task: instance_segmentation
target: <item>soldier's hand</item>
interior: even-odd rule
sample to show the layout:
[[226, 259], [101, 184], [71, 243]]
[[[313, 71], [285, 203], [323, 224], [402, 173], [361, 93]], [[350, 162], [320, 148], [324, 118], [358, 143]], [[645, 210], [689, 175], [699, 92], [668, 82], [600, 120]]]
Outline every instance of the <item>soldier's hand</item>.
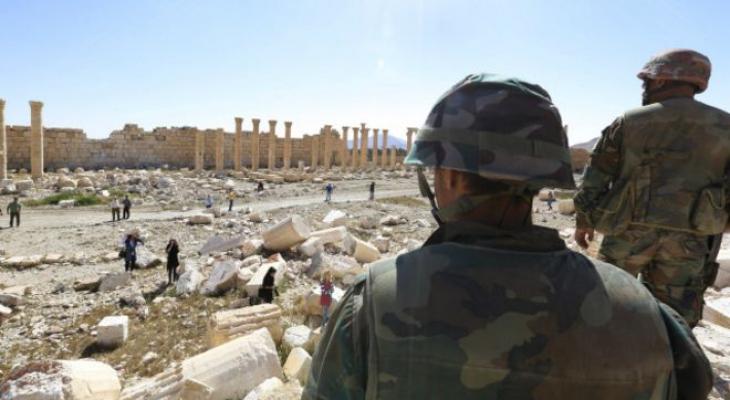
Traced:
[[574, 238], [577, 243], [580, 247], [585, 249], [588, 248], [589, 244], [588, 242], [593, 241], [594, 237], [594, 228], [577, 228], [574, 234]]

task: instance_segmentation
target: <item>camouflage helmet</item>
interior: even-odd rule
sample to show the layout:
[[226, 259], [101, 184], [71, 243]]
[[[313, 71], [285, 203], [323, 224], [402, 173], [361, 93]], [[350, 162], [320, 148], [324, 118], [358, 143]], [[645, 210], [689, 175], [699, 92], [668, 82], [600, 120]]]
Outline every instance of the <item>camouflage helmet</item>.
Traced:
[[423, 167], [436, 167], [477, 174], [485, 178], [525, 186], [534, 191], [547, 187], [571, 189], [575, 188], [566, 134], [559, 112], [547, 92], [541, 87], [516, 78], [510, 78], [492, 74], [472, 74], [460, 81], [440, 98], [429, 114], [423, 127], [419, 129], [418, 135], [410, 152], [406, 157], [405, 164]]
[[711, 63], [708, 57], [696, 51], [685, 49], [675, 49], [663, 52], [651, 58], [638, 73], [637, 77], [641, 79], [659, 79], [681, 81], [690, 83], [696, 85], [699, 93], [703, 92], [707, 87], [711, 72]]

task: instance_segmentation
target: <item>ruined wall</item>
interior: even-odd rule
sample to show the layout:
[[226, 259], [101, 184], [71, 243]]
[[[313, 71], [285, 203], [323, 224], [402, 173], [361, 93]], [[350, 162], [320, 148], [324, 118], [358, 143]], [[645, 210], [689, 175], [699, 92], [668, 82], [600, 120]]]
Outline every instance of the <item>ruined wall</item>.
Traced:
[[[172, 168], [194, 168], [195, 136], [196, 128], [188, 127], [155, 128], [151, 131], [145, 131], [136, 125], [128, 124], [121, 130], [112, 132], [108, 139], [88, 139], [83, 130], [68, 128], [44, 128], [44, 149], [45, 167], [49, 169], [81, 167], [87, 169], [110, 168], [116, 167], [130, 168], [158, 167], [166, 164]], [[8, 169], [30, 168], [30, 126], [7, 126]], [[311, 159], [311, 135], [303, 138], [292, 138], [292, 167], [295, 167], [300, 159], [308, 165]], [[215, 168], [215, 129], [205, 129], [205, 149], [204, 162], [206, 168]], [[233, 168], [234, 146], [234, 133], [225, 131], [224, 142], [225, 168]], [[242, 142], [242, 166], [251, 167], [251, 131], [244, 131]], [[268, 133], [262, 131], [259, 142], [260, 162], [259, 168], [267, 168], [269, 139]], [[284, 132], [277, 134], [276, 149], [276, 167], [283, 167]]]

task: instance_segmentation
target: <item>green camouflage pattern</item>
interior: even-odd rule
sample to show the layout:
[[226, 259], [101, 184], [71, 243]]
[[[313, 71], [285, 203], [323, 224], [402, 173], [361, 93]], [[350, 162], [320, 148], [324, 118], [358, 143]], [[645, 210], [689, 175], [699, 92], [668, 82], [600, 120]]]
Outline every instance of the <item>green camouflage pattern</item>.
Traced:
[[662, 230], [643, 227], [634, 227], [620, 234], [605, 237], [599, 251], [599, 258], [623, 269], [635, 277], [641, 274], [641, 281], [646, 285], [656, 298], [675, 309], [687, 322], [690, 326], [695, 326], [702, 317], [703, 295], [707, 287], [704, 274], [706, 257], [709, 251], [707, 237], [683, 232]]
[[578, 227], [593, 227], [605, 234], [618, 234], [632, 226], [639, 226], [680, 231], [701, 235], [713, 235], [724, 231], [728, 216], [726, 212], [728, 183], [727, 175], [730, 164], [730, 114], [689, 98], [675, 98], [628, 111], [605, 129], [593, 152], [580, 189], [574, 198], [577, 212]]
[[637, 77], [641, 79], [656, 79], [673, 80], [687, 82], [696, 85], [698, 89], [698, 93], [703, 91], [707, 88], [711, 72], [711, 63], [708, 57], [696, 51], [687, 49], [673, 49], [658, 54], [651, 58], [638, 73]]
[[[521, 232], [500, 230], [472, 222], [447, 223], [437, 230], [421, 249], [370, 265], [368, 277], [361, 277], [339, 303], [317, 348], [302, 399], [581, 399], [610, 400], [674, 399], [687, 388], [700, 393], [692, 399], [704, 398], [712, 387], [709, 364], [687, 327], [666, 316], [650, 293], [630, 275], [604, 262], [592, 260], [567, 249], [555, 231], [537, 226]], [[673, 359], [673, 349], [691, 371], [677, 371]], [[693, 376], [691, 382], [676, 382], [676, 376]]]
[[476, 74], [468, 76], [443, 95], [432, 109], [424, 125], [419, 131], [412, 149], [405, 159], [405, 164], [426, 167], [436, 167], [477, 174], [489, 179], [520, 183], [536, 190], [545, 187], [550, 187], [571, 189], [575, 187], [567, 138], [558, 109], [552, 102], [549, 94], [541, 87], [516, 78], [507, 78], [492, 74]]

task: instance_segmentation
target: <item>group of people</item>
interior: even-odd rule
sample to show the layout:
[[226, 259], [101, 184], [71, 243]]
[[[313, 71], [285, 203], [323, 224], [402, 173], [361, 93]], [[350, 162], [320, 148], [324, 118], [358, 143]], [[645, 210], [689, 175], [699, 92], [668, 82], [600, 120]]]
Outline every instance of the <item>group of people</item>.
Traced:
[[[110, 203], [112, 214], [112, 222], [119, 221], [122, 219], [129, 219], [132, 203], [128, 196], [125, 196], [121, 203], [118, 198], [114, 197]], [[122, 211], [120, 218], [120, 207]]]
[[[717, 268], [713, 252], [729, 220], [730, 114], [693, 99], [707, 87], [711, 68], [709, 58], [693, 50], [672, 50], [653, 57], [637, 75], [643, 82], [643, 106], [628, 111], [603, 131], [574, 200], [577, 212], [576, 242], [585, 248], [596, 230], [606, 234], [597, 260], [568, 249], [556, 230], [532, 224], [532, 199], [542, 188], [575, 189], [566, 132], [558, 109], [545, 88], [523, 80], [491, 74], [471, 74], [448, 90], [432, 108], [404, 163], [416, 167], [420, 191], [429, 199], [438, 227], [420, 249], [371, 264], [337, 304], [315, 352], [302, 399], [615, 399], [706, 399], [714, 383], [711, 367], [691, 330], [701, 317], [704, 290], [714, 280]], [[433, 191], [423, 169], [434, 168]]]
[[[332, 197], [335, 187], [331, 182], [326, 184], [324, 188], [325, 194], [325, 202], [330, 202], [332, 201]], [[375, 192], [375, 182], [371, 182], [368, 186], [369, 196], [369, 200], [374, 200]]]
[[[144, 245], [144, 241], [140, 237], [139, 232], [136, 230], [125, 235], [119, 257], [124, 259], [125, 272], [131, 272], [137, 268], [137, 249], [139, 245]], [[175, 283], [179, 277], [178, 269], [179, 265], [179, 245], [175, 238], [170, 238], [166, 246], [165, 251], [167, 256], [166, 265], [167, 269], [168, 285]]]
[[[18, 197], [14, 197], [12, 202], [7, 205], [6, 210], [9, 216], [10, 220], [9, 225], [11, 228], [15, 226], [20, 227], [20, 218], [22, 206], [19, 201]], [[0, 209], [0, 216], [4, 215], [3, 214], [2, 209]]]

